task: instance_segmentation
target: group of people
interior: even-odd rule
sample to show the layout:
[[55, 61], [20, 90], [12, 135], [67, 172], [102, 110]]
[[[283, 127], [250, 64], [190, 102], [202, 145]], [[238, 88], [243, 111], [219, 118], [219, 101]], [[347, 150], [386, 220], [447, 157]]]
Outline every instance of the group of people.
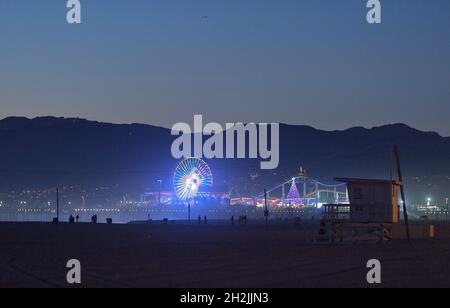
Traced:
[[69, 219], [69, 223], [71, 224], [78, 223], [80, 218], [78, 214], [75, 218], [73, 215], [70, 215]]
[[[241, 215], [243, 216], [239, 216], [239, 221], [238, 219], [239, 224], [243, 224], [246, 225], [247, 223], [247, 216], [245, 215]], [[235, 219], [233, 215], [231, 218], [231, 224], [234, 225], [235, 223]]]
[[[206, 224], [208, 223], [208, 219], [207, 216], [204, 216], [203, 218], [200, 216], [198, 216], [198, 224], [202, 224], [202, 219], [203, 221], [203, 223]], [[239, 224], [247, 224], [247, 216], [245, 215], [241, 216], [239, 216]], [[233, 215], [231, 218], [231, 224], [234, 225], [235, 223], [235, 218]]]
[[94, 214], [91, 218], [91, 223], [96, 224], [97, 224], [98, 220], [98, 218], [97, 214]]
[[[207, 216], [204, 216], [203, 220], [205, 225], [206, 223], [207, 225], [208, 221]], [[198, 216], [198, 223], [201, 224], [202, 222], [202, 217], [200, 216]]]
[[[80, 217], [78, 214], [75, 218], [73, 215], [70, 215], [69, 219], [69, 223], [72, 224], [79, 223]], [[96, 224], [98, 220], [98, 218], [97, 214], [96, 214], [91, 217], [91, 223]]]

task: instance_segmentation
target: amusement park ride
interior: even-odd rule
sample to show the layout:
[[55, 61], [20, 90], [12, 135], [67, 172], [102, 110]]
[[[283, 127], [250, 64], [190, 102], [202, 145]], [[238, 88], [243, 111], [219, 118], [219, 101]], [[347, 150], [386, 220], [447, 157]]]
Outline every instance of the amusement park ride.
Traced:
[[158, 205], [162, 206], [175, 205], [194, 205], [205, 204], [224, 205], [229, 204], [229, 193], [219, 192], [213, 192], [213, 184], [214, 182], [212, 172], [210, 168], [202, 159], [196, 158], [188, 158], [179, 163], [174, 172], [173, 179], [173, 191], [169, 192], [161, 192], [163, 191], [145, 193], [143, 196], [143, 200], [151, 205]]
[[[266, 191], [266, 195], [268, 200], [268, 204], [273, 207], [291, 207], [298, 208], [307, 207], [320, 208], [325, 204], [348, 204], [349, 201], [348, 194], [345, 183], [333, 184], [330, 185], [321, 183], [320, 181], [308, 177], [304, 168], [301, 166], [298, 175]], [[263, 193], [252, 198], [244, 198], [232, 199], [230, 203], [234, 204], [242, 203], [251, 204], [260, 207], [264, 206], [264, 193]], [[302, 187], [300, 192], [298, 187]], [[285, 189], [289, 186], [289, 190]]]
[[[305, 169], [301, 167], [298, 175], [266, 191], [266, 196], [263, 192], [259, 195], [247, 197], [231, 198], [231, 192], [212, 192], [214, 182], [212, 172], [208, 165], [203, 160], [196, 158], [190, 158], [184, 160], [176, 167], [173, 178], [173, 192], [151, 192], [144, 194], [143, 199], [152, 204], [164, 205], [189, 204], [194, 205], [198, 204], [235, 205], [240, 205], [260, 207], [265, 207], [265, 197], [267, 197], [267, 206], [283, 208], [287, 207], [296, 208], [320, 208], [325, 204], [348, 204], [348, 194], [345, 183], [330, 185], [324, 184], [314, 179], [308, 177]], [[300, 192], [298, 187], [301, 187]]]

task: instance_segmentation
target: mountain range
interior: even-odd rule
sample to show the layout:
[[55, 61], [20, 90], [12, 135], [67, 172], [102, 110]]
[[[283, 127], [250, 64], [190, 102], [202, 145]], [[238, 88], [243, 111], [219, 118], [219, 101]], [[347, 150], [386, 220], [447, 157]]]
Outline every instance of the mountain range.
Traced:
[[[110, 124], [75, 118], [42, 117], [31, 119], [19, 117], [9, 117], [0, 121], [0, 192], [21, 189], [43, 188], [70, 185], [89, 187], [114, 185], [138, 191], [153, 189], [158, 179], [163, 180], [164, 189], [170, 189], [172, 173], [178, 162], [172, 158], [170, 150], [173, 139], [169, 129], [141, 124]], [[247, 193], [250, 189], [270, 187], [296, 174], [302, 165], [310, 176], [330, 183], [335, 176], [371, 178], [388, 178], [397, 176], [392, 151], [394, 145], [399, 145], [404, 173], [411, 198], [419, 199], [428, 194], [445, 197], [450, 181], [450, 139], [433, 132], [423, 132], [403, 124], [386, 125], [369, 129], [359, 127], [338, 131], [325, 131], [306, 126], [284, 125], [280, 125], [280, 164], [278, 169], [270, 171], [259, 171], [259, 160], [217, 160], [207, 161], [213, 171], [217, 186], [240, 193]]]

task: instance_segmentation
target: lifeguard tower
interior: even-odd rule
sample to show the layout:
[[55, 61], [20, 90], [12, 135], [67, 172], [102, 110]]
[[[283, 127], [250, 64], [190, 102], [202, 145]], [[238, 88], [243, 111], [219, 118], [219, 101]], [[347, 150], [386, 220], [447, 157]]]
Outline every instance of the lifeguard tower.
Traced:
[[321, 228], [318, 234], [323, 238], [333, 242], [337, 241], [342, 242], [347, 239], [354, 241], [357, 239], [375, 239], [381, 242], [391, 239], [391, 229], [393, 224], [399, 223], [399, 196], [398, 189], [401, 185], [399, 181], [368, 179], [342, 178], [336, 178], [335, 181], [346, 183], [350, 202], [349, 205], [338, 205], [332, 204], [324, 205], [325, 209], [324, 217], [321, 223]]

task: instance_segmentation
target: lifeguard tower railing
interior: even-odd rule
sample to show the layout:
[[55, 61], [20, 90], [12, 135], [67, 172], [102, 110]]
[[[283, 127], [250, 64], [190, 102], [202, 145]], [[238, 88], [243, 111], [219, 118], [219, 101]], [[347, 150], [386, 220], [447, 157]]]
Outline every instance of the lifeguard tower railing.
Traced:
[[350, 205], [346, 204], [325, 204], [324, 206], [323, 204], [324, 211], [324, 215], [323, 219], [328, 222], [337, 223], [349, 222], [350, 220]]

